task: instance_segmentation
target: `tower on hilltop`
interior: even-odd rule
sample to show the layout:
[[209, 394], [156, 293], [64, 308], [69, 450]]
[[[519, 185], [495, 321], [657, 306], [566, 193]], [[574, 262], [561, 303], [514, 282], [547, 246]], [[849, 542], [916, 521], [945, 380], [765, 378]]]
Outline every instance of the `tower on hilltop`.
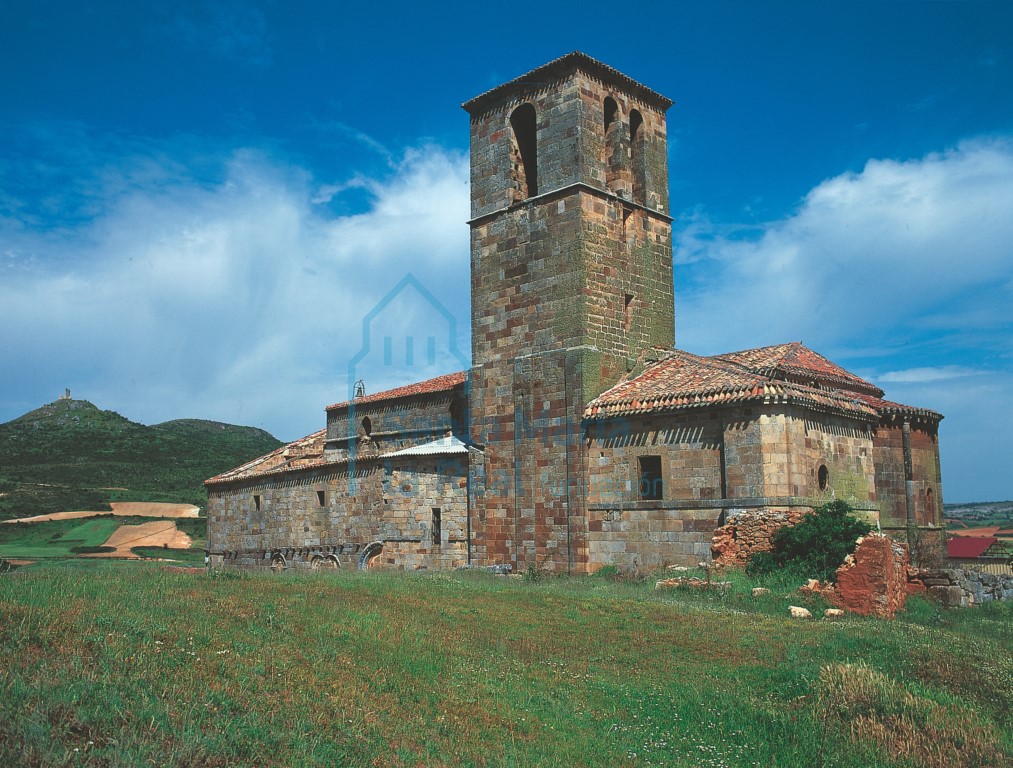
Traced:
[[639, 355], [650, 347], [674, 347], [674, 295], [667, 173], [666, 111], [672, 102], [617, 71], [576, 51], [464, 103], [471, 117], [472, 439], [486, 448], [484, 466], [473, 470], [472, 486], [482, 497], [474, 522], [478, 561], [511, 563], [515, 566], [580, 571], [587, 559], [583, 477], [586, 460], [580, 426], [584, 405], [633, 368]]

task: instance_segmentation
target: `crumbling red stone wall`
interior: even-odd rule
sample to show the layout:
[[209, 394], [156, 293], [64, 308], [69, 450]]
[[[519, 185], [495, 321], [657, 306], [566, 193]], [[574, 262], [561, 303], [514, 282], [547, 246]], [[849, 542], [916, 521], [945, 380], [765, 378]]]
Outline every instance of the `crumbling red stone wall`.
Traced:
[[904, 607], [907, 595], [907, 582], [909, 559], [907, 548], [882, 534], [871, 534], [860, 539], [854, 553], [850, 555], [836, 573], [836, 588], [832, 600], [837, 606], [856, 613], [891, 618]]
[[713, 562], [720, 565], [731, 566], [744, 566], [750, 555], [756, 552], [772, 550], [771, 538], [775, 532], [786, 525], [795, 525], [809, 509], [742, 510], [728, 515], [726, 524], [714, 532], [711, 548]]

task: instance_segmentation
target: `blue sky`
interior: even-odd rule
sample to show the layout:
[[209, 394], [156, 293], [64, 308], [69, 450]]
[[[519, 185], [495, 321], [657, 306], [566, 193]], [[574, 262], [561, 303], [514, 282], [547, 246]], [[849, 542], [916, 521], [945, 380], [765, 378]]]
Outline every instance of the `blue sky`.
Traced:
[[[944, 497], [948, 501], [1013, 499], [1013, 4], [981, 2], [743, 2], [442, 5], [280, 2], [59, 2], [6, 0], [0, 14], [0, 422], [14, 418], [71, 388], [74, 395], [143, 423], [193, 416], [261, 427], [292, 440], [323, 426], [324, 405], [346, 398], [349, 363], [361, 349], [361, 320], [409, 272], [458, 320], [459, 348], [468, 351], [468, 119], [461, 102], [571, 50], [583, 50], [671, 98], [669, 171], [675, 238], [677, 345], [703, 355], [798, 339], [886, 389], [888, 398], [940, 410]], [[410, 367], [367, 355], [356, 373], [374, 391], [461, 367], [445, 348], [433, 364], [419, 351]], [[392, 322], [415, 332], [438, 316], [407, 303]]]

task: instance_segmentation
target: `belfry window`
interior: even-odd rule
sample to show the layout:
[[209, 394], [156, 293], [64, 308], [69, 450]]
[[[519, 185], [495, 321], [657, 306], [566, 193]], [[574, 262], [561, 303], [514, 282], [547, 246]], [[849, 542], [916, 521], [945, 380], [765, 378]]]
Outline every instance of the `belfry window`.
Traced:
[[633, 180], [633, 201], [642, 205], [646, 204], [646, 173], [645, 142], [643, 124], [643, 118], [640, 112], [634, 109], [630, 113], [630, 164]]
[[607, 96], [603, 102], [604, 136], [604, 152], [603, 163], [605, 170], [605, 184], [607, 189], [614, 190], [619, 173], [622, 141], [622, 123], [617, 119], [618, 106], [616, 101], [611, 96]]
[[513, 176], [521, 193], [521, 199], [529, 198], [538, 195], [537, 142], [536, 114], [533, 105], [525, 103], [516, 108], [511, 115], [510, 120], [512, 131], [511, 163]]

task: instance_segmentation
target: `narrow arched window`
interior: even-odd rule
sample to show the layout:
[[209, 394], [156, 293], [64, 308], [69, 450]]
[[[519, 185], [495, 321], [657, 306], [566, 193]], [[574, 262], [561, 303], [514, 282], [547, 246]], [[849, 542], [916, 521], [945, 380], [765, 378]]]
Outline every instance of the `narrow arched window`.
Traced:
[[527, 103], [521, 105], [514, 110], [510, 118], [512, 132], [511, 171], [520, 200], [538, 195], [537, 148], [537, 133], [535, 108]]
[[640, 112], [634, 109], [630, 113], [630, 148], [631, 168], [633, 180], [633, 201], [642, 205], [646, 204], [646, 170], [645, 141], [643, 125], [643, 118]]
[[622, 147], [622, 123], [617, 119], [618, 106], [616, 101], [610, 96], [606, 96], [603, 102], [604, 136], [604, 151], [605, 185], [608, 190], [615, 190], [621, 167]]

